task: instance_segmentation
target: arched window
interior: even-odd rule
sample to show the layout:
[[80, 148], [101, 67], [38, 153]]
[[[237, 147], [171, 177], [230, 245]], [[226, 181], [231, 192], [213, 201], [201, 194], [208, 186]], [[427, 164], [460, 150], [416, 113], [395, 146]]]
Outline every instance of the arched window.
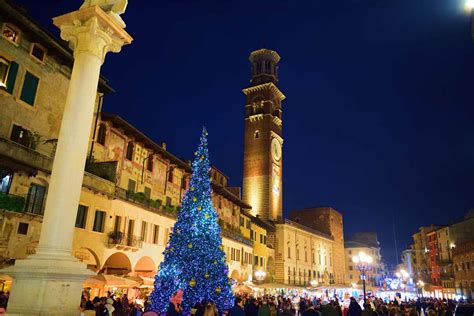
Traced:
[[134, 146], [132, 142], [130, 141], [127, 146], [126, 159], [131, 160], [133, 159]]
[[257, 139], [258, 139], [260, 135], [259, 136], [259, 131], [258, 130], [254, 132], [254, 138]]
[[101, 123], [99, 127], [97, 139], [97, 142], [102, 145], [105, 145], [106, 133], [106, 127], [104, 123]]

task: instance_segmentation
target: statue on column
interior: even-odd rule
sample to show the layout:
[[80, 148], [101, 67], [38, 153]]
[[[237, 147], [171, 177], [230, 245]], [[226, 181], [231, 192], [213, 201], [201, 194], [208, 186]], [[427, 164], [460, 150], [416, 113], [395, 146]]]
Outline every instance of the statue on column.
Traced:
[[121, 14], [125, 13], [128, 2], [128, 0], [84, 0], [84, 2], [80, 8], [81, 9], [93, 6], [98, 6], [109, 15], [125, 29], [125, 23], [120, 16]]

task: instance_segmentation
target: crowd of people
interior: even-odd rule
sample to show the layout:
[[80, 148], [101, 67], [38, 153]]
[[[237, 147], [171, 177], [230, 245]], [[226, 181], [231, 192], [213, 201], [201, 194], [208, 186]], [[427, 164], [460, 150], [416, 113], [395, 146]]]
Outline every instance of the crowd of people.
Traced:
[[394, 300], [384, 300], [376, 297], [368, 298], [365, 302], [352, 297], [347, 300], [302, 297], [296, 300], [293, 298], [286, 298], [282, 296], [270, 296], [266, 295], [260, 298], [246, 297], [237, 297], [235, 301], [235, 306], [228, 312], [229, 316], [293, 316], [297, 315], [306, 316], [396, 316], [400, 315], [413, 316], [452, 316], [456, 307], [456, 302], [451, 300], [426, 298], [419, 298], [415, 300], [410, 300], [406, 302], [398, 298]]
[[92, 300], [87, 294], [83, 294], [80, 307], [81, 311], [81, 316], [141, 316], [145, 310], [139, 304], [130, 302], [126, 294], [121, 295], [114, 295], [108, 291], [107, 296], [101, 297], [94, 297]]
[[[236, 297], [234, 306], [223, 314], [227, 316], [402, 316], [453, 316], [457, 302], [445, 299], [421, 298], [405, 301], [399, 298], [391, 300], [374, 297], [367, 298], [365, 302], [361, 299], [352, 297], [348, 299], [306, 297], [275, 295], [264, 295], [258, 298], [248, 295]], [[81, 305], [82, 315], [87, 316], [141, 316], [149, 307], [148, 300], [144, 301], [144, 307], [130, 302], [125, 294], [121, 296], [109, 294], [105, 297], [96, 297], [91, 300], [84, 295]], [[189, 313], [184, 313], [181, 307], [182, 293], [172, 297], [165, 316], [179, 316], [183, 315], [198, 316], [219, 316], [220, 314], [213, 301], [203, 301], [195, 305]]]

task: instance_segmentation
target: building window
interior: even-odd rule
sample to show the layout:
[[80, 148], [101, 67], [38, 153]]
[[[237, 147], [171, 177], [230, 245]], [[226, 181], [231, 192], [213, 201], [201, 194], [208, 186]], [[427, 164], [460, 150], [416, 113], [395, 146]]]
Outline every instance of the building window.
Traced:
[[122, 218], [121, 216], [115, 216], [114, 228], [114, 232], [121, 232], [121, 228]]
[[171, 197], [167, 196], [166, 199], [166, 206], [172, 206], [172, 204], [171, 201], [172, 203]]
[[260, 257], [260, 266], [264, 267], [263, 266], [263, 257]]
[[130, 141], [127, 146], [126, 157], [126, 159], [131, 160], [133, 159], [134, 146], [132, 142]]
[[246, 226], [247, 229], [250, 229], [251, 223], [251, 221], [247, 219]]
[[154, 244], [158, 244], [159, 236], [159, 225], [154, 225], [153, 236], [153, 242]]
[[80, 228], [85, 228], [86, 223], [87, 215], [88, 208], [87, 207], [83, 205], [79, 205], [76, 217], [75, 227]]
[[106, 214], [104, 211], [97, 210], [95, 213], [95, 215], [93, 227], [93, 231], [98, 232], [102, 232], [104, 231], [104, 227]]
[[11, 62], [4, 58], [0, 56], [0, 88], [5, 89], [8, 93], [12, 94], [18, 70], [18, 65], [17, 63], [13, 61]]
[[291, 259], [291, 249], [292, 248], [288, 247], [288, 259]]
[[267, 236], [264, 236], [263, 238], [263, 242], [266, 246], [267, 242]]
[[37, 43], [33, 43], [30, 54], [34, 57], [41, 62], [44, 62], [46, 55], [46, 49]]
[[2, 36], [11, 42], [14, 43], [19, 44], [20, 34], [19, 30], [12, 26], [8, 24], [5, 24], [3, 27], [2, 32]]
[[14, 124], [12, 128], [11, 135], [10, 139], [15, 142], [20, 144], [26, 147], [30, 147], [30, 139], [31, 141], [30, 135], [30, 131], [18, 125]]
[[349, 250], [348, 253], [351, 254], [352, 254], [352, 250]]
[[259, 135], [260, 137], [259, 132], [260, 131], [255, 131], [254, 136], [255, 139], [259, 139]]
[[240, 226], [243, 227], [244, 225], [244, 219], [241, 215], [240, 220]]
[[141, 240], [145, 242], [147, 241], [148, 224], [147, 222], [143, 221], [142, 220], [141, 235]]
[[150, 199], [151, 195], [151, 190], [150, 188], [145, 186], [144, 190], [144, 194], [147, 199]]
[[128, 191], [131, 192], [135, 192], [136, 186], [136, 181], [135, 181], [131, 179], [129, 179], [128, 182]]
[[351, 271], [353, 270], [353, 266], [350, 265], [349, 268], [350, 272]]
[[101, 123], [99, 127], [97, 139], [97, 142], [102, 145], [105, 145], [106, 137], [106, 125], [103, 123]]
[[20, 222], [17, 230], [17, 234], [26, 235], [27, 235], [29, 226], [29, 224], [27, 223]]
[[168, 175], [168, 182], [174, 183], [173, 182], [173, 178], [174, 178], [173, 176], [174, 168], [169, 168]]
[[254, 265], [257, 266], [258, 264], [259, 257], [258, 256], [254, 256]]
[[39, 78], [36, 76], [27, 71], [26, 71], [23, 83], [22, 91], [21, 92], [20, 99], [26, 103], [33, 106], [35, 102], [38, 87], [39, 83]]
[[8, 193], [10, 188], [13, 176], [13, 173], [10, 172], [5, 170], [0, 170], [0, 193]]
[[181, 189], [186, 190], [187, 188], [187, 184], [186, 177], [182, 177], [181, 180]]
[[147, 159], [147, 170], [151, 172], [153, 171], [153, 156], [150, 154]]
[[43, 214], [43, 205], [46, 192], [46, 187], [36, 184], [31, 184], [28, 193], [25, 210], [29, 213], [38, 214], [40, 215]]
[[264, 244], [263, 243], [263, 236], [264, 235], [260, 234], [260, 243]]

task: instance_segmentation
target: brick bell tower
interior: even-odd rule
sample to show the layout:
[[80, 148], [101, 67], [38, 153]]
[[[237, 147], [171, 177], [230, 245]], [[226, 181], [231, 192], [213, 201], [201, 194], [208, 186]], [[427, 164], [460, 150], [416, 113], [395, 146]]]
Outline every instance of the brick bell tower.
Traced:
[[280, 220], [282, 216], [282, 146], [283, 142], [282, 133], [282, 109], [281, 102], [286, 98], [276, 85], [278, 81], [278, 64], [280, 57], [277, 52], [266, 49], [259, 49], [251, 53], [249, 59], [252, 65], [252, 77], [250, 87], [242, 90], [246, 97], [244, 149], [243, 184], [243, 200], [252, 206], [252, 214], [267, 220]]

